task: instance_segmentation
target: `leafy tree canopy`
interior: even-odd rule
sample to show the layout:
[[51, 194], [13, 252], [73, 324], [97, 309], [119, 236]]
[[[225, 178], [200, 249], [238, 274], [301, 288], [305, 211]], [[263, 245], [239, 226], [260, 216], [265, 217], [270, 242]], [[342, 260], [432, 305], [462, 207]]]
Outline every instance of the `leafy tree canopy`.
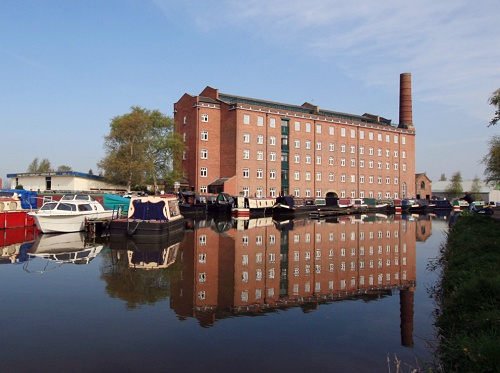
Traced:
[[497, 124], [497, 123], [500, 119], [500, 88], [495, 91], [494, 91], [492, 95], [489, 99], [488, 102], [489, 104], [494, 106], [496, 110], [495, 109], [495, 114], [491, 121], [490, 120], [489, 126]]
[[104, 145], [106, 156], [97, 164], [104, 172], [104, 176], [113, 183], [125, 184], [130, 191], [132, 185], [143, 185], [150, 182], [156, 186], [159, 180], [165, 181], [171, 178], [177, 178], [179, 173], [173, 169], [173, 160], [185, 147], [180, 135], [175, 133], [173, 119], [156, 110], [149, 110], [134, 106], [129, 113], [112, 118], [110, 125], [110, 133], [106, 136]]
[[451, 199], [455, 198], [459, 196], [463, 193], [462, 184], [462, 178], [461, 174], [458, 170], [451, 177], [449, 185], [446, 187], [445, 191], [449, 199]]
[[36, 157], [31, 163], [28, 167], [28, 172], [34, 172], [32, 173], [39, 172], [49, 172], [53, 171], [50, 161], [46, 158], [41, 161], [40, 162], [38, 157]]
[[500, 136], [493, 136], [489, 143], [489, 151], [482, 160], [482, 162], [485, 166], [485, 170], [484, 173], [486, 177], [484, 182], [496, 185], [500, 184]]

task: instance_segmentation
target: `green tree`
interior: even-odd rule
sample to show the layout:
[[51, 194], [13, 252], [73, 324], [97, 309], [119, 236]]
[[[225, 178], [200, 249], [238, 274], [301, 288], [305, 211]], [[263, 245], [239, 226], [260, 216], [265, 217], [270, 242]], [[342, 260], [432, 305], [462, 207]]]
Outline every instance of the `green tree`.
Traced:
[[441, 174], [440, 179], [440, 181], [446, 181], [447, 179], [445, 174], [443, 174], [445, 173]]
[[497, 185], [500, 184], [500, 136], [493, 136], [489, 143], [489, 152], [483, 157], [482, 162], [485, 166], [485, 170], [484, 173], [486, 177], [485, 180], [486, 183]]
[[495, 125], [500, 119], [500, 88], [493, 92], [488, 101], [489, 104], [494, 106], [496, 110], [495, 109], [495, 114], [488, 126]]
[[445, 187], [445, 191], [449, 199], [451, 199], [455, 198], [459, 196], [463, 193], [462, 184], [462, 178], [461, 173], [458, 171], [451, 175], [451, 177], [450, 182], [446, 188]]
[[36, 157], [31, 163], [28, 167], [28, 172], [36, 173], [39, 172], [49, 172], [53, 171], [51, 165], [50, 161], [46, 158], [41, 161], [40, 162], [38, 157]]
[[104, 172], [105, 176], [109, 181], [120, 184], [126, 184], [129, 190], [133, 186], [149, 183], [155, 184], [155, 190], [159, 179], [166, 179], [174, 173], [172, 165], [175, 154], [183, 149], [183, 142], [179, 135], [175, 133], [173, 120], [156, 110], [152, 111], [135, 106], [133, 106], [130, 113], [114, 117], [110, 124], [110, 133], [106, 136], [104, 145], [106, 156], [97, 164]]
[[470, 192], [475, 200], [479, 200], [482, 198], [481, 195], [481, 188], [480, 181], [479, 177], [475, 176], [475, 178], [473, 179]]
[[57, 168], [58, 173], [59, 172], [67, 172], [72, 171], [72, 168], [70, 166], [64, 165], [62, 165]]

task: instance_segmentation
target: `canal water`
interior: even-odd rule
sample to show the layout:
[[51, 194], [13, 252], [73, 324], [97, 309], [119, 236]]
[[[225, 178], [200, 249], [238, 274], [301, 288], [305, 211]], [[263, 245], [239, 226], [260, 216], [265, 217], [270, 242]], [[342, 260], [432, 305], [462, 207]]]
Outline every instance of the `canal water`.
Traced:
[[418, 361], [432, 361], [435, 333], [433, 328], [435, 304], [430, 290], [438, 275], [428, 270], [429, 261], [438, 256], [440, 245], [444, 242], [448, 224], [447, 217], [386, 215], [347, 216], [323, 221], [308, 219], [280, 222], [271, 219], [186, 221], [186, 231], [181, 235], [151, 242], [138, 242], [104, 237], [90, 238], [83, 234], [38, 235], [35, 240], [9, 244], [0, 248], [1, 372], [277, 372], [395, 372], [395, 356], [404, 368], [422, 366]]

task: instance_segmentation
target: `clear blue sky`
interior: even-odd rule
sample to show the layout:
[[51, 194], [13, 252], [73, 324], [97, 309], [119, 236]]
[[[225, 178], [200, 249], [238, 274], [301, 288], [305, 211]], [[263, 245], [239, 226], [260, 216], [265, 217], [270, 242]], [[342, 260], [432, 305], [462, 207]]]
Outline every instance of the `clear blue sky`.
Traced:
[[488, 139], [500, 133], [500, 126], [486, 127], [495, 110], [487, 102], [492, 92], [500, 86], [500, 34], [496, 30], [499, 13], [497, 0], [412, 1], [272, 0], [0, 0], [0, 122], [2, 137], [0, 148], [0, 176], [6, 184], [6, 173], [25, 172], [34, 158], [48, 158], [54, 168], [64, 164], [79, 172], [98, 171], [96, 164], [104, 156], [103, 143], [112, 117], [127, 113], [131, 106], [137, 105], [173, 116], [173, 104], [185, 93], [197, 95], [208, 85], [224, 93], [300, 105], [307, 101], [326, 109], [356, 114], [371, 113], [398, 121], [399, 74], [405, 72], [412, 73], [413, 93], [413, 118], [417, 133], [416, 171], [426, 173], [433, 180], [460, 170], [464, 179], [484, 176], [481, 160], [488, 150]]

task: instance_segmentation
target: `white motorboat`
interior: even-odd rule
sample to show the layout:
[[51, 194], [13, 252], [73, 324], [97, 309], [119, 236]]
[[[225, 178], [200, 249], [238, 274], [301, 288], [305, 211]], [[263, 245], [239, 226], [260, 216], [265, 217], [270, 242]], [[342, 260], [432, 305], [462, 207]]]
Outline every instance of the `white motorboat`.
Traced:
[[34, 218], [37, 228], [44, 233], [57, 233], [76, 232], [85, 230], [86, 221], [91, 220], [111, 220], [113, 217], [113, 210], [106, 208], [91, 196], [86, 194], [69, 194], [64, 196], [58, 201], [46, 202], [38, 211], [28, 213]]

